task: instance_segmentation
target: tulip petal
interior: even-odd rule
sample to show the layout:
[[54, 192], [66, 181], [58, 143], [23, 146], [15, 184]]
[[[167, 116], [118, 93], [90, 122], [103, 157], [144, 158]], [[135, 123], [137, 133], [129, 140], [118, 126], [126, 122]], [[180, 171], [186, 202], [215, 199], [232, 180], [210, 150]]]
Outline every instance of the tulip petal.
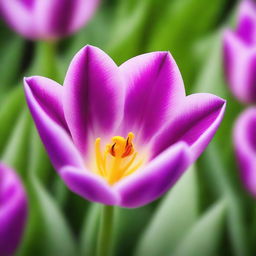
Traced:
[[209, 94], [203, 93], [198, 94], [194, 94], [187, 96], [182, 106], [178, 109], [176, 109], [178, 115], [168, 124], [155, 137], [152, 142], [153, 157], [157, 156], [160, 153], [171, 145], [176, 143], [179, 141], [184, 141], [190, 147], [194, 160], [199, 156], [208, 144], [214, 135], [217, 129], [220, 124], [224, 114], [226, 104], [224, 100], [216, 96]]
[[95, 11], [97, 6], [98, 6], [99, 0], [51, 0], [37, 1], [39, 0], [0, 0], [0, 7], [2, 14], [12, 28], [22, 35], [31, 39], [35, 39], [54, 40], [73, 33], [85, 24], [91, 17]]
[[223, 48], [224, 60], [224, 66], [228, 84], [230, 86], [231, 90], [236, 97], [243, 102], [248, 103], [252, 103], [256, 101], [256, 78], [255, 74], [256, 68], [256, 47], [250, 47], [243, 43], [232, 31], [226, 30], [224, 34], [224, 44]]
[[240, 173], [243, 181], [245, 185], [252, 195], [256, 197], [256, 135], [255, 131], [256, 127], [256, 107], [251, 107], [246, 110], [240, 115], [235, 124], [234, 131], [233, 136], [234, 134], [234, 142], [236, 154], [238, 159], [238, 163], [240, 168]]
[[13, 255], [17, 247], [20, 242], [25, 224], [27, 215], [27, 204], [26, 195], [22, 185], [19, 179], [15, 173], [4, 165], [0, 164], [0, 188], [1, 186], [0, 195], [0, 249], [1, 255]]
[[253, 1], [249, 0], [245, 0], [241, 2], [239, 9], [238, 26], [236, 31], [238, 36], [247, 43], [250, 44], [254, 43], [256, 39], [256, 5]]
[[145, 166], [145, 168], [138, 170], [130, 176], [122, 180], [116, 185], [114, 189], [120, 194], [121, 200], [119, 205], [122, 207], [132, 208], [139, 207], [151, 202], [156, 199], [162, 195], [173, 186], [184, 172], [188, 166], [190, 162], [190, 157], [188, 148], [186, 144], [181, 142], [174, 145], [169, 148]]
[[87, 154], [87, 146], [90, 134], [96, 139], [97, 137], [106, 136], [111, 133], [112, 136], [114, 136], [113, 132], [119, 125], [122, 120], [123, 113], [124, 91], [123, 84], [119, 74], [118, 68], [111, 58], [98, 48], [90, 46], [87, 46], [80, 50], [74, 58], [67, 73], [64, 84], [64, 113], [73, 139], [76, 145], [83, 154]]
[[28, 9], [32, 9], [34, 7], [35, 1], [36, 0], [21, 0], [23, 1], [18, 1], [24, 4]]
[[57, 123], [61, 126], [68, 131], [67, 125], [65, 120], [62, 102], [63, 90], [63, 86], [60, 85], [56, 82], [50, 79], [38, 76], [34, 76], [34, 77], [25, 78], [27, 84], [28, 84], [33, 95], [43, 110]]
[[[91, 17], [98, 6], [99, 0], [62, 0], [46, 0], [42, 1], [36, 1], [35, 14], [37, 18], [35, 21], [37, 22], [36, 25], [40, 36], [38, 37], [45, 39], [53, 39], [65, 36], [74, 32], [85, 24]], [[59, 12], [56, 15], [56, 10]]]
[[177, 66], [174, 60], [169, 52], [156, 52], [145, 54], [132, 58], [120, 66], [120, 69], [125, 79], [127, 94], [125, 103], [124, 126], [125, 134], [130, 131], [140, 131], [140, 136], [144, 143], [152, 137], [155, 133], [166, 121], [174, 113], [169, 111], [182, 102], [185, 96], [185, 91], [181, 75]]
[[1, 13], [4, 17], [8, 24], [15, 30], [22, 35], [26, 37], [31, 38], [31, 35], [34, 35], [34, 22], [32, 22], [33, 16], [31, 13], [30, 6], [29, 8], [28, 3], [24, 4], [22, 1], [12, 0], [0, 0], [0, 5]]
[[70, 0], [46, 0], [42, 1], [36, 1], [34, 13], [36, 18], [34, 22], [36, 22], [36, 25], [40, 38], [47, 39], [45, 38], [52, 39], [57, 38], [63, 36], [67, 34], [70, 26], [75, 15], [75, 9], [74, 0], [70, 1]]
[[[24, 85], [27, 102], [31, 113], [39, 133], [48, 153], [53, 164], [57, 171], [64, 166], [68, 165], [77, 167], [82, 168], [83, 166], [83, 161], [77, 150], [71, 140], [67, 132], [56, 122], [54, 120], [52, 113], [48, 114], [42, 106], [38, 100], [40, 97], [36, 98], [39, 95], [38, 90], [35, 95], [30, 85], [31, 79], [24, 80]], [[50, 91], [46, 91], [49, 93], [48, 96], [50, 95]], [[54, 98], [50, 98], [49, 101]]]
[[114, 205], [118, 203], [119, 199], [118, 195], [113, 191], [103, 178], [95, 174], [76, 168], [69, 166], [63, 168], [60, 172], [62, 178], [70, 190], [84, 198], [91, 201], [109, 205]]

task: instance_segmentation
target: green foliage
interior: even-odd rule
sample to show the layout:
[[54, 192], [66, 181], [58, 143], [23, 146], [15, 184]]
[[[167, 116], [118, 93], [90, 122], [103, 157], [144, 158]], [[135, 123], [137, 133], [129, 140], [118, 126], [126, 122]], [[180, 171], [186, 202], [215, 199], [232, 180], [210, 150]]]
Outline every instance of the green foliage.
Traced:
[[9, 90], [13, 85], [17, 83], [18, 80], [22, 78], [22, 74], [21, 76], [20, 72], [22, 69], [22, 57], [24, 57], [24, 55], [25, 43], [23, 39], [17, 36], [12, 36], [14, 37], [10, 40], [4, 42], [0, 49], [0, 54], [1, 58], [0, 65], [0, 100], [3, 95], [4, 92]]
[[221, 201], [215, 205], [209, 210], [200, 218], [197, 221], [193, 226], [188, 232], [183, 240], [178, 244], [177, 248], [174, 253], [169, 255], [180, 256], [196, 256], [200, 255], [209, 256], [214, 256], [218, 251], [218, 247], [222, 238], [223, 234], [224, 223], [225, 211], [226, 207], [225, 206], [225, 202]]
[[29, 197], [30, 206], [29, 211], [29, 218], [23, 244], [18, 255], [25, 256], [33, 255], [46, 256], [44, 255], [52, 256], [61, 255], [66, 256], [77, 255], [75, 242], [70, 230], [62, 214], [56, 206], [56, 203], [45, 190], [35, 176], [31, 175], [27, 185]]
[[15, 124], [16, 119], [17, 119], [20, 114], [20, 112], [24, 105], [24, 99], [23, 88], [20, 86], [16, 88], [10, 93], [9, 93], [1, 103], [0, 112], [0, 118], [1, 122], [0, 129], [0, 152], [1, 154], [10, 136]]
[[81, 247], [80, 245], [81, 251], [81, 255], [95, 255], [96, 251], [97, 233], [97, 231], [99, 227], [100, 209], [100, 205], [96, 204], [92, 204], [87, 213], [86, 216], [83, 227], [82, 226], [81, 239]]
[[25, 177], [26, 172], [25, 174], [26, 167], [28, 163], [28, 154], [27, 156], [28, 148], [28, 142], [31, 124], [31, 120], [27, 110], [22, 111], [20, 115], [14, 128], [6, 147], [2, 157], [3, 161], [13, 167], [20, 172], [21, 175]]
[[174, 249], [179, 240], [183, 238], [186, 233], [194, 223], [198, 216], [198, 187], [195, 175], [196, 167], [191, 167], [172, 190], [165, 196], [156, 210], [152, 219], [143, 234], [139, 244], [135, 255], [138, 256], [143, 255], [154, 256], [163, 255], [161, 256], [169, 255]]

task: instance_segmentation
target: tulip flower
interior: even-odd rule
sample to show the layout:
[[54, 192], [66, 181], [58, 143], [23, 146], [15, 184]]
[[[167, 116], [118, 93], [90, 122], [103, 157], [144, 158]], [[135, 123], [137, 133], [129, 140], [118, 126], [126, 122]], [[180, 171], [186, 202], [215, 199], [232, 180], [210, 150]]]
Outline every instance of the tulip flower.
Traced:
[[109, 56], [99, 49], [92, 46], [86, 46], [77, 53], [69, 67], [63, 86], [47, 78], [36, 76], [24, 79], [26, 99], [39, 133], [55, 168], [66, 184], [72, 191], [89, 200], [108, 205], [116, 205], [129, 208], [142, 206], [158, 198], [173, 186], [190, 164], [196, 160], [213, 137], [222, 119], [225, 108], [225, 100], [210, 94], [194, 94], [186, 97], [181, 74], [172, 56], [167, 52], [155, 52], [141, 55], [133, 58], [118, 67]]
[[256, 124], [256, 107], [250, 107], [243, 112], [236, 121], [234, 129], [234, 139], [235, 149], [238, 161], [241, 177], [246, 187], [250, 193], [254, 196], [256, 196], [256, 136], [255, 132]]
[[0, 8], [3, 16], [7, 23], [19, 34], [30, 39], [54, 40], [64, 36], [72, 34], [86, 24], [95, 11], [99, 0], [27, 0], [0, 0]]
[[226, 77], [231, 90], [236, 97], [242, 102], [247, 103], [256, 103], [256, 34], [256, 3], [250, 0], [244, 0], [239, 7], [239, 12], [238, 23], [237, 27], [235, 31], [226, 30], [224, 34], [224, 65]]
[[26, 220], [27, 214], [27, 201], [25, 192], [21, 182], [19, 178], [15, 172], [2, 164], [0, 164], [0, 256], [9, 256], [13, 255], [16, 249], [20, 242], [23, 232]]

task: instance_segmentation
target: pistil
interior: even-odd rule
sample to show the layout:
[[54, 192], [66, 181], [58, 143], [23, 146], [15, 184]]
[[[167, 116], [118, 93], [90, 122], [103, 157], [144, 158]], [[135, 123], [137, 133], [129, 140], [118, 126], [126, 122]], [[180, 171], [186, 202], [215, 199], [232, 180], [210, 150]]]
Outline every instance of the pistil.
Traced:
[[135, 150], [133, 142], [134, 134], [130, 131], [126, 139], [120, 136], [116, 136], [112, 138], [112, 144], [106, 144], [105, 151], [102, 155], [100, 145], [101, 138], [97, 138], [95, 141], [95, 149], [97, 169], [97, 173], [104, 177], [111, 185], [115, 183], [124, 177], [130, 175], [140, 167], [143, 161], [136, 162], [137, 157], [138, 153]]

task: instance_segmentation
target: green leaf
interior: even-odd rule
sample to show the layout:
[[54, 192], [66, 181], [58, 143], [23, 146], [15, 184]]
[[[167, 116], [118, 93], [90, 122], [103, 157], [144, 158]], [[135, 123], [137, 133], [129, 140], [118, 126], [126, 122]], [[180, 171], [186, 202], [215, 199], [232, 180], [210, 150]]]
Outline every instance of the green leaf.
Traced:
[[15, 126], [16, 121], [22, 110], [24, 105], [24, 96], [23, 89], [22, 87], [18, 87], [5, 96], [4, 100], [1, 102], [0, 115], [1, 124], [0, 127], [0, 152], [1, 154], [9, 137]]
[[205, 175], [204, 181], [211, 181], [207, 185], [212, 188], [215, 194], [220, 197], [220, 196], [225, 195], [226, 198], [227, 208], [228, 230], [232, 245], [234, 254], [238, 256], [250, 255], [249, 251], [247, 235], [248, 233], [245, 218], [245, 214], [241, 198], [241, 192], [237, 193], [234, 188], [230, 178], [227, 175], [227, 171], [220, 157], [220, 150], [217, 146], [213, 141], [208, 147], [201, 159], [199, 164], [203, 165], [200, 167]]
[[43, 184], [47, 183], [50, 178], [52, 177], [55, 172], [53, 169], [48, 156], [45, 150], [37, 131], [34, 125], [32, 125], [30, 136], [30, 148], [31, 146], [30, 155], [30, 162], [29, 171], [31, 171], [40, 181]]
[[149, 16], [149, 11], [151, 6], [152, 0], [141, 0], [137, 1], [131, 0], [123, 0], [119, 2], [117, 18], [115, 24], [112, 36], [107, 51], [114, 60], [119, 64], [123, 63], [123, 62], [137, 54], [139, 52], [142, 42], [144, 38], [144, 33], [143, 33], [147, 26], [147, 20]]
[[178, 244], [177, 248], [174, 253], [170, 253], [169, 255], [178, 256], [197, 256], [201, 255], [206, 256], [212, 256], [217, 255], [218, 249], [220, 242], [224, 229], [224, 222], [226, 210], [226, 206], [225, 201], [221, 201], [216, 204], [203, 215], [194, 225], [189, 231], [186, 235], [184, 239]]
[[47, 77], [59, 82], [61, 81], [58, 65], [59, 64], [57, 60], [57, 46], [58, 46], [57, 42], [45, 41], [37, 41], [35, 46], [36, 50], [35, 51], [35, 55], [32, 64], [30, 68], [27, 72], [27, 74], [36, 75], [34, 74], [39, 75]]
[[10, 41], [9, 39], [2, 48], [1, 48], [3, 52], [1, 52], [0, 72], [1, 76], [0, 77], [0, 97], [2, 97], [3, 92], [9, 88], [14, 83], [16, 83], [19, 78], [17, 74], [20, 74], [19, 70], [21, 67], [22, 63], [22, 59], [24, 52], [25, 47], [25, 43], [24, 39], [18, 36], [14, 36]]
[[152, 203], [143, 207], [135, 208], [136, 209], [117, 208], [116, 215], [116, 219], [114, 233], [115, 233], [114, 240], [114, 250], [116, 255], [122, 255], [125, 250], [126, 255], [132, 255], [134, 248], [135, 242], [139, 240], [141, 234], [145, 229], [150, 222], [151, 217], [154, 209]]
[[[165, 7], [159, 6], [161, 9], [161, 16], [159, 16], [152, 31], [152, 39], [149, 43], [148, 50], [168, 50], [166, 49], [176, 50], [190, 46], [192, 41], [197, 38], [209, 30], [216, 22], [220, 16], [220, 12], [224, 9], [227, 4], [225, 1], [220, 0], [210, 1], [210, 2], [203, 0], [183, 0], [181, 1], [167, 1], [164, 6]], [[200, 16], [200, 19], [197, 18]]]
[[67, 187], [63, 180], [59, 177], [58, 177], [54, 180], [53, 189], [54, 197], [60, 208], [64, 208], [66, 201], [67, 203], [68, 196], [70, 192], [70, 191]]
[[194, 166], [189, 169], [175, 186], [165, 197], [157, 209], [137, 248], [135, 255], [162, 256], [168, 255], [175, 247], [178, 241], [183, 238], [188, 229], [193, 225], [197, 218], [198, 212], [198, 189], [195, 168]]
[[9, 140], [3, 153], [2, 160], [6, 163], [18, 170], [20, 174], [24, 177], [26, 176], [26, 168], [28, 160], [28, 152], [29, 150], [28, 143], [31, 127], [31, 120], [27, 110], [23, 110], [23, 111], [19, 117], [16, 124], [15, 124], [13, 132], [12, 132]]
[[[193, 46], [196, 41], [209, 31], [216, 24], [221, 13], [227, 4], [226, 1], [218, 0], [211, 1], [199, 0], [181, 0], [179, 1], [168, 1], [164, 4], [160, 5], [156, 10], [158, 15], [158, 20], [157, 18], [155, 24], [151, 29], [151, 35], [146, 43], [148, 44], [147, 51], [157, 51], [162, 50], [164, 51], [169, 50], [174, 57], [180, 69], [186, 86], [187, 91], [191, 92], [192, 86], [198, 70], [198, 63], [196, 63], [196, 56], [194, 55]], [[162, 14], [159, 16], [159, 11]]]
[[81, 232], [80, 247], [81, 255], [95, 255], [96, 251], [97, 237], [99, 226], [99, 221], [100, 215], [101, 205], [93, 203], [90, 207], [88, 212], [86, 215], [85, 221]]
[[22, 246], [18, 255], [24, 256], [31, 255], [46, 256], [54, 256], [59, 255], [66, 256], [77, 255], [74, 239], [64, 218], [59, 210], [56, 206], [56, 204], [40, 183], [35, 176], [31, 175], [26, 187], [28, 191], [29, 197], [29, 217], [25, 234], [24, 240]]
[[227, 90], [223, 78], [222, 51], [222, 36], [223, 31], [221, 30], [214, 34], [211, 38], [210, 46], [207, 47], [209, 51], [206, 54], [204, 51], [204, 55], [206, 55], [205, 61], [195, 85], [194, 92], [203, 92], [214, 93], [224, 98], [227, 94]]

